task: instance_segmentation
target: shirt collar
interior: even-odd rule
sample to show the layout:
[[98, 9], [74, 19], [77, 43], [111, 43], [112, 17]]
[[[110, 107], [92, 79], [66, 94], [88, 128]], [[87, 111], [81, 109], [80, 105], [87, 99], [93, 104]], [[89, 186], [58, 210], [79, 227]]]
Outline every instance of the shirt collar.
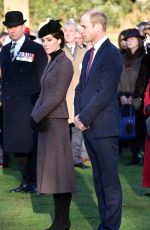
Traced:
[[99, 51], [98, 50], [104, 42], [104, 41], [109, 37], [105, 36], [95, 44], [94, 47], [95, 52]]
[[12, 43], [18, 43], [16, 44], [21, 46], [24, 42], [26, 37], [25, 36], [24, 34], [18, 41], [13, 41], [12, 39]]

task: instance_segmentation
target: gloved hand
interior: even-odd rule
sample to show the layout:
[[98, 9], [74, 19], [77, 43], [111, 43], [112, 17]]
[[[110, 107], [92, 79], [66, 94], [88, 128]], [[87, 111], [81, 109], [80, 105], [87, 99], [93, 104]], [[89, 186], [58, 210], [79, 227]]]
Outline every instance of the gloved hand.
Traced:
[[32, 116], [30, 118], [30, 124], [31, 128], [35, 130], [39, 130], [39, 123], [38, 123], [34, 120]]
[[134, 98], [132, 104], [135, 110], [138, 111], [140, 108], [142, 104], [142, 100], [139, 96], [138, 98]]
[[39, 130], [42, 131], [46, 129], [46, 120], [44, 119], [40, 122], [38, 123], [34, 120], [32, 116], [31, 116], [30, 120], [30, 124], [31, 128], [35, 130]]

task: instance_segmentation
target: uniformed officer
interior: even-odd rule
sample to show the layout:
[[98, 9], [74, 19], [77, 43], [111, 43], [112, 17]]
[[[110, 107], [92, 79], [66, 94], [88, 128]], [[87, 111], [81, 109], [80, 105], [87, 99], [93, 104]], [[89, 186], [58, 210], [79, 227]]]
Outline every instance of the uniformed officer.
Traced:
[[2, 87], [3, 95], [2, 99], [3, 107], [3, 143], [4, 151], [15, 154], [17, 164], [22, 176], [22, 181], [18, 188], [9, 190], [12, 192], [19, 192], [23, 191], [32, 192], [36, 192], [36, 162], [37, 140], [37, 132], [30, 127], [30, 115], [39, 94], [40, 88], [40, 78], [47, 63], [47, 56], [42, 46], [28, 38], [28, 37], [24, 35], [25, 25], [26, 20], [24, 20], [22, 12], [18, 11], [10, 11], [5, 14], [5, 21], [3, 21], [4, 26], [6, 26], [11, 40], [11, 42], [2, 48], [1, 59], [1, 67], [3, 83]]

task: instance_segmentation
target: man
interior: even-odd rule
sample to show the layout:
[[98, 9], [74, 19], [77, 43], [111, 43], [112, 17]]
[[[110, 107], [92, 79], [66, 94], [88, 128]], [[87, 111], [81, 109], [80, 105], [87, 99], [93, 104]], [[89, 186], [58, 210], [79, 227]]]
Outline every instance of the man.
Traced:
[[69, 120], [71, 136], [72, 149], [74, 162], [74, 166], [79, 168], [84, 169], [88, 168], [88, 166], [84, 164], [81, 156], [82, 152], [82, 145], [83, 139], [82, 132], [75, 127], [73, 121], [74, 123], [74, 101], [75, 87], [76, 87], [79, 80], [80, 73], [82, 60], [85, 53], [85, 50], [80, 48], [77, 44], [76, 42], [77, 26], [75, 22], [76, 21], [70, 20], [64, 25], [64, 29], [65, 45], [64, 50], [67, 56], [72, 62], [74, 69], [74, 73], [73, 78], [68, 90], [67, 97], [67, 101], [69, 112]]
[[141, 36], [144, 36], [144, 29], [147, 24], [147, 22], [145, 21], [143, 21], [139, 23], [136, 27], [136, 28], [139, 32]]
[[37, 133], [30, 126], [30, 115], [39, 94], [40, 88], [39, 81], [47, 62], [47, 56], [42, 46], [36, 43], [24, 35], [25, 25], [26, 20], [23, 19], [23, 14], [19, 11], [8, 11], [5, 16], [5, 21], [2, 23], [7, 27], [8, 33], [12, 41], [2, 48], [1, 55], [2, 88], [3, 120], [3, 147], [4, 151], [15, 154], [18, 167], [22, 175], [22, 181], [19, 187], [10, 190], [10, 192], [36, 192], [36, 162], [37, 140]]
[[[0, 168], [7, 168], [9, 163], [9, 154], [7, 152], [3, 152], [2, 147], [2, 120], [3, 120], [2, 117], [2, 100], [1, 102], [2, 98], [1, 99], [2, 95], [2, 80], [0, 75]], [[1, 32], [0, 35], [0, 58], [1, 56], [1, 50], [3, 46], [10, 42], [10, 40], [7, 32]]]
[[146, 23], [144, 29], [143, 28], [143, 33], [145, 37], [144, 44], [145, 52], [146, 54], [150, 54], [150, 21]]
[[92, 10], [85, 13], [81, 18], [81, 25], [82, 29], [81, 31], [85, 42], [92, 42], [93, 48], [87, 51], [83, 60], [81, 74], [79, 83], [75, 91], [75, 126], [82, 131], [84, 131], [84, 135], [85, 145], [91, 161], [93, 169], [93, 175], [95, 188], [98, 201], [98, 205], [101, 222], [98, 228], [98, 230], [110, 229], [115, 230], [119, 229], [121, 221], [121, 213], [122, 199], [121, 188], [118, 173], [118, 162], [119, 158], [118, 143], [119, 126], [118, 121], [119, 120], [117, 102], [117, 88], [122, 68], [121, 58], [118, 50], [109, 40], [106, 36], [107, 17], [102, 13], [97, 11]]

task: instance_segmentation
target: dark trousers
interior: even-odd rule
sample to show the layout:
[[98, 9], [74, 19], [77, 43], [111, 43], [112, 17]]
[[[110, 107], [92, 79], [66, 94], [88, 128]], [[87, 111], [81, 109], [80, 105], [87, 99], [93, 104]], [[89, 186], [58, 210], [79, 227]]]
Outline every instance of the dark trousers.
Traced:
[[83, 136], [81, 131], [74, 126], [75, 125], [70, 124], [69, 126], [70, 130], [70, 134], [71, 142], [73, 157], [74, 164], [84, 163], [83, 162], [82, 157], [82, 153], [83, 149], [82, 146]]
[[20, 183], [28, 184], [32, 183], [36, 183], [36, 169], [37, 157], [37, 153], [35, 152], [31, 152], [33, 153], [14, 153], [16, 160], [17, 165], [20, 172], [22, 176], [22, 182]]
[[119, 154], [118, 139], [117, 137], [95, 138], [89, 133], [84, 134], [85, 145], [91, 161], [92, 165], [93, 173], [93, 177], [95, 188], [96, 193], [98, 200], [99, 216], [100, 214], [101, 223], [99, 226], [98, 230], [103, 230], [107, 229], [114, 230], [119, 230], [121, 222], [122, 204], [122, 194], [120, 182], [118, 172], [118, 166]]

